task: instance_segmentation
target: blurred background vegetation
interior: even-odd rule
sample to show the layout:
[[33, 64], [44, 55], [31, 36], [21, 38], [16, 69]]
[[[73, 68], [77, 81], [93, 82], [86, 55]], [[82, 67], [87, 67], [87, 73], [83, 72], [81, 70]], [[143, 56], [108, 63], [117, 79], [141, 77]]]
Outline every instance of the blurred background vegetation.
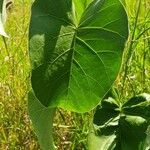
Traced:
[[[31, 0], [14, 0], [14, 4], [8, 9], [8, 18], [6, 26], [6, 30], [10, 37], [10, 38], [4, 40], [2, 37], [0, 40], [0, 150], [40, 150], [36, 136], [33, 131], [32, 125], [29, 119], [27, 108], [27, 94], [30, 88], [30, 69], [28, 53], [28, 32], [31, 4]], [[126, 100], [130, 97], [145, 92], [150, 93], [150, 0], [124, 0], [126, 9], [128, 13], [130, 26], [130, 36], [125, 49], [122, 68], [118, 77], [113, 86], [118, 94], [118, 98], [122, 101]], [[56, 113], [54, 124], [54, 132], [55, 142], [58, 147], [58, 150], [86, 150], [86, 137], [88, 132], [89, 120], [91, 117], [91, 113], [80, 114], [69, 112], [59, 109]]]

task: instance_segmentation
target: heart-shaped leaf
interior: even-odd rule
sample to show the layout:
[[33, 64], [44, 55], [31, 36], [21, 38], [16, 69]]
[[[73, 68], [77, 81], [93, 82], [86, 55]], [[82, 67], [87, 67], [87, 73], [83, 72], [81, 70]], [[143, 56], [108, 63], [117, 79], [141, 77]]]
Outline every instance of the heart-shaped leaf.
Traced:
[[100, 106], [100, 108], [97, 108], [96, 113], [95, 113], [93, 122], [94, 124], [94, 128], [92, 128], [92, 132], [89, 135], [88, 141], [89, 145], [89, 150], [148, 150], [150, 147], [150, 143], [148, 138], [150, 137], [146, 132], [150, 123], [150, 95], [146, 94], [143, 94], [132, 98], [128, 101], [122, 106], [117, 105], [116, 101], [112, 98], [106, 99], [103, 100]]
[[4, 29], [4, 23], [6, 19], [6, 0], [0, 0], [0, 35], [5, 36], [3, 37], [8, 37]]
[[127, 15], [124, 8], [119, 0], [35, 0], [32, 9], [30, 28], [29, 42], [30, 56], [32, 67], [32, 86], [36, 96], [43, 105], [51, 107], [61, 107], [68, 110], [80, 112], [85, 112], [90, 110], [97, 105], [112, 85], [118, 74], [120, 68], [124, 46], [128, 36], [128, 26]]

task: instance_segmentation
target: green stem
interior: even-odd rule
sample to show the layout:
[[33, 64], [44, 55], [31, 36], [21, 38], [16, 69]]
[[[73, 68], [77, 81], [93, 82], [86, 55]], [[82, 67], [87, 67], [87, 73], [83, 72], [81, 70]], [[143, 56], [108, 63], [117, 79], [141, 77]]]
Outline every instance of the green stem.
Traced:
[[2, 37], [5, 47], [6, 52], [8, 57], [10, 58], [10, 53], [9, 53], [7, 44], [6, 40], [4, 36], [2, 36]]

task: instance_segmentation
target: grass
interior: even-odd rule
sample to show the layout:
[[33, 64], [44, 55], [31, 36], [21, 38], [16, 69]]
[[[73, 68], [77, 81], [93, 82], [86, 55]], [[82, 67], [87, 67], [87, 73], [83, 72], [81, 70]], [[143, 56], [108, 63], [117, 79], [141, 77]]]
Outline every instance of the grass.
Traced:
[[126, 6], [128, 11], [130, 26], [130, 35], [126, 48], [123, 64], [122, 71], [120, 74], [120, 84], [121, 88], [122, 98], [126, 98], [129, 97], [145, 92], [149, 93], [150, 91], [150, 86], [149, 88], [150, 82], [150, 43], [149, 45], [150, 37], [150, 4], [147, 0], [141, 1], [143, 0], [134, 1], [130, 2], [129, 0], [126, 0]]
[[26, 1], [17, 0], [11, 10], [8, 12], [7, 29], [6, 29], [10, 37], [9, 39], [5, 39], [7, 44], [5, 45], [2, 38], [0, 40], [0, 98], [0, 115], [1, 113], [0, 120], [1, 121], [0, 128], [0, 149], [5, 150], [9, 150], [38, 149], [38, 145], [36, 141], [36, 138], [31, 126], [27, 112], [27, 100], [26, 96], [28, 92], [29, 88], [29, 76], [30, 72], [29, 65], [27, 40], [28, 30], [29, 18], [30, 2]]
[[[7, 44], [4, 44], [2, 37], [0, 40], [0, 150], [36, 150], [40, 149], [37, 140], [36, 136], [33, 131], [32, 125], [29, 119], [27, 111], [27, 94], [30, 88], [30, 68], [28, 54], [28, 27], [29, 23], [30, 11], [31, 2], [27, 0], [15, 0], [12, 9], [8, 13], [8, 18], [6, 26], [7, 33], [10, 35], [10, 39], [5, 39]], [[119, 76], [116, 81], [114, 85], [119, 94], [119, 98], [123, 101], [130, 97], [135, 95], [141, 93], [145, 92], [150, 93], [150, 32], [150, 4], [149, 0], [125, 0], [128, 13], [129, 17], [130, 27], [130, 36], [125, 51], [122, 69]], [[89, 118], [91, 118], [91, 113], [82, 114], [78, 114], [66, 111], [59, 109], [56, 114], [54, 125], [54, 135], [56, 144], [60, 150], [82, 150], [86, 149], [86, 137], [88, 132]]]

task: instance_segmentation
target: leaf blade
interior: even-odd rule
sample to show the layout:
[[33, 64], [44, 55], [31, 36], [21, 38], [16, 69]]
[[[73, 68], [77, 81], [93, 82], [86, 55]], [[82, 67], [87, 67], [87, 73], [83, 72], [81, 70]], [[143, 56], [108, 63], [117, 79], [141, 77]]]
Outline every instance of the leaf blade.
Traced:
[[[99, 102], [110, 88], [116, 78], [120, 68], [123, 51], [128, 35], [127, 15], [122, 5], [119, 0], [114, 1], [118, 4], [114, 6], [118, 9], [113, 13], [108, 0], [104, 1], [95, 0], [83, 1], [79, 3], [61, 0], [57, 2], [53, 0], [39, 0], [34, 3], [32, 7], [32, 11], [30, 27], [30, 56], [32, 67], [32, 86], [36, 96], [42, 104], [48, 107], [61, 107], [68, 110], [79, 112], [86, 112], [94, 108]], [[121, 17], [121, 19], [114, 21], [115, 16], [108, 20], [108, 17], [104, 17], [104, 14], [98, 13], [102, 8], [108, 11], [108, 14], [115, 14], [117, 10], [117, 17]], [[125, 26], [121, 30], [117, 30], [121, 23]], [[99, 15], [98, 17], [99, 21], [94, 17], [95, 13]], [[78, 14], [78, 9], [81, 9]], [[91, 15], [90, 19], [87, 18]], [[84, 6], [84, 2], [87, 2]], [[72, 7], [74, 3], [75, 7]], [[78, 15], [74, 16], [74, 13]], [[101, 21], [104, 19], [105, 22]], [[59, 5], [59, 10], [57, 9]]]
[[3, 37], [8, 37], [8, 36], [5, 31], [4, 27], [4, 23], [6, 19], [6, 1], [5, 0], [1, 0], [0, 3], [0, 35], [5, 36]]
[[[103, 145], [105, 142], [106, 146], [102, 149], [105, 150], [131, 150], [135, 149], [138, 150], [142, 150], [149, 149], [150, 145], [148, 141], [149, 135], [147, 131], [149, 127], [150, 123], [150, 114], [145, 112], [150, 112], [150, 99], [149, 94], [142, 94], [132, 98], [120, 107], [117, 108], [116, 102], [112, 98], [104, 99], [101, 104], [99, 108], [96, 110], [93, 121], [93, 127], [89, 136], [90, 140], [89, 141], [89, 150], [92, 150], [97, 148], [97, 150], [101, 150], [100, 146], [97, 145]], [[97, 143], [94, 142], [94, 138], [97, 139]], [[114, 139], [110, 140], [114, 135]], [[90, 137], [91, 135], [93, 138]], [[94, 145], [91, 144], [95, 143]], [[112, 145], [113, 142], [113, 147]]]
[[44, 150], [55, 150], [55, 148], [53, 140], [53, 118], [55, 113], [55, 109], [46, 108], [41, 104], [40, 103], [36, 98], [33, 92], [29, 92], [28, 99], [28, 110], [31, 121], [32, 119], [33, 126], [38, 138], [40, 145], [40, 147]]

